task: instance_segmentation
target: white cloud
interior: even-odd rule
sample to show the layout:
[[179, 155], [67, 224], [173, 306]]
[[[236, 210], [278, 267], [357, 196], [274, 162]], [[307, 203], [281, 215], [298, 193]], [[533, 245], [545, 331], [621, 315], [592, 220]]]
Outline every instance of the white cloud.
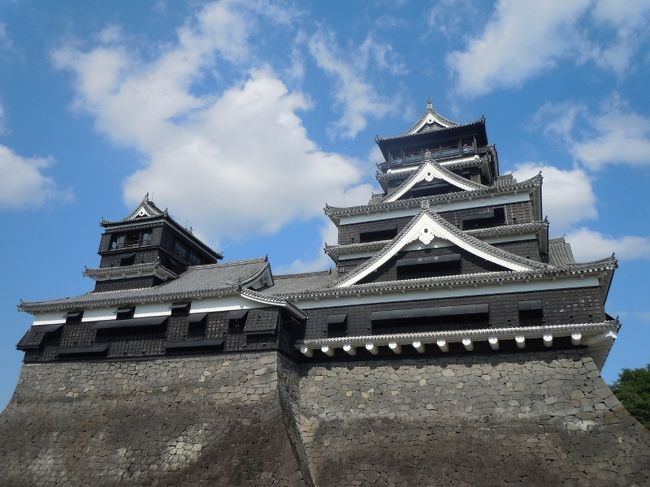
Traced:
[[472, 32], [480, 26], [484, 24], [483, 16], [477, 7], [474, 0], [436, 0], [430, 10], [427, 20], [428, 25], [430, 28], [439, 32], [447, 38], [460, 38], [468, 32]]
[[614, 31], [614, 40], [608, 45], [600, 46], [596, 45], [592, 47], [591, 57], [599, 67], [611, 70], [621, 75], [630, 67], [633, 56], [642, 42], [647, 39], [650, 22], [650, 3], [646, 0], [597, 0], [592, 11], [592, 17], [595, 23], [601, 26], [608, 27]]
[[549, 217], [552, 233], [560, 234], [574, 224], [578, 222], [597, 217], [596, 200], [589, 177], [585, 172], [579, 169], [565, 170], [541, 163], [527, 162], [517, 166], [512, 174], [519, 180], [524, 180], [534, 176], [541, 171], [543, 176], [543, 211]]
[[[115, 44], [115, 34], [111, 32], [111, 45], [99, 45], [86, 52], [70, 47], [59, 49], [52, 55], [56, 66], [75, 75], [76, 106], [94, 116], [96, 128], [116, 143], [136, 149], [143, 157], [144, 167], [131, 174], [124, 183], [124, 198], [130, 204], [135, 205], [146, 191], [155, 193], [157, 201], [213, 239], [228, 237], [248, 237], [276, 231], [288, 222], [322, 215], [323, 203], [353, 204], [367, 197], [371, 187], [361, 183], [362, 171], [357, 161], [339, 154], [324, 152], [309, 137], [298, 113], [310, 107], [304, 94], [290, 91], [270, 68], [253, 69], [248, 39], [253, 22], [229, 1], [206, 6], [191, 20], [178, 30], [178, 41], [153, 60], [142, 60], [124, 41]], [[192, 85], [203, 78], [206, 71], [217, 71], [226, 61], [250, 68], [245, 79], [228, 86], [221, 86], [202, 96], [193, 93]], [[277, 11], [274, 16], [284, 18]]]
[[13, 48], [14, 46], [13, 40], [10, 35], [4, 22], [0, 22], [0, 49], [8, 50]]
[[626, 236], [619, 238], [604, 235], [598, 232], [585, 228], [581, 228], [568, 234], [566, 238], [571, 245], [574, 255], [578, 261], [588, 261], [603, 258], [608, 256], [615, 252], [618, 259], [622, 260], [645, 259], [650, 258], [650, 238], [638, 236]]
[[71, 197], [70, 193], [58, 190], [53, 178], [43, 175], [43, 170], [52, 164], [52, 159], [35, 157], [31, 158], [20, 156], [4, 145], [0, 145], [0, 185], [0, 209], [17, 209], [29, 207], [38, 207], [53, 199], [67, 199]]
[[[523, 2], [516, 0], [500, 0], [481, 34], [469, 39], [465, 49], [451, 52], [447, 57], [447, 65], [458, 82], [457, 91], [469, 97], [479, 96], [500, 88], [513, 88], [566, 60], [572, 60], [577, 63], [592, 61], [599, 67], [621, 75], [630, 67], [633, 56], [648, 39], [648, 26], [650, 22], [650, 4], [645, 0], [573, 0], [547, 0], [543, 2]], [[434, 8], [429, 19], [441, 23], [439, 11]]]
[[380, 62], [386, 62], [387, 48], [381, 48], [370, 39], [365, 48], [360, 52], [361, 56], [357, 60], [361, 65], [355, 64], [354, 60], [346, 60], [341, 53], [333, 34], [320, 32], [311, 37], [309, 44], [309, 49], [318, 66], [335, 81], [334, 97], [338, 108], [343, 112], [340, 118], [332, 127], [335, 134], [345, 138], [353, 138], [367, 126], [368, 117], [381, 118], [387, 115], [395, 106], [394, 102], [384, 99], [378, 95], [375, 89], [362, 75], [371, 54]]
[[618, 95], [614, 95], [604, 102], [597, 112], [592, 113], [583, 105], [572, 103], [544, 104], [533, 118], [535, 125], [543, 128], [547, 135], [560, 138], [577, 161], [592, 170], [598, 170], [613, 164], [625, 164], [633, 166], [646, 166], [650, 164], [650, 119], [633, 111]]
[[579, 41], [576, 26], [577, 21], [585, 12], [589, 4], [589, 0], [547, 0], [543, 2], [523, 2], [516, 0], [500, 0], [497, 5], [482, 34], [469, 40], [466, 50], [450, 52], [446, 62], [458, 81], [457, 92], [470, 96], [480, 96], [498, 88], [516, 87], [540, 72], [553, 66], [570, 52]]

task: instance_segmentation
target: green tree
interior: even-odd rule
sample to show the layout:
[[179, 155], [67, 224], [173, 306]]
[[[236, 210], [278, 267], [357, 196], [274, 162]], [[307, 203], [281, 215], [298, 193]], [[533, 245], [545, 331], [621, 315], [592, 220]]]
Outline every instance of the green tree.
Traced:
[[650, 363], [645, 368], [631, 369], [623, 369], [618, 378], [613, 384], [612, 389], [615, 394], [629, 412], [640, 422], [646, 427], [650, 429]]

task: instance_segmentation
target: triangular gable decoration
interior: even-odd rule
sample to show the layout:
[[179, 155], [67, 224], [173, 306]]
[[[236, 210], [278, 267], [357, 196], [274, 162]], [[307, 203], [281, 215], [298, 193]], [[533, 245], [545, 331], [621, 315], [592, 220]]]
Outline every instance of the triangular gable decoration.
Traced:
[[384, 264], [405, 247], [418, 240], [425, 245], [429, 245], [435, 239], [444, 240], [478, 257], [503, 267], [511, 271], [528, 271], [546, 267], [546, 265], [508, 252], [493, 246], [471, 236], [453, 226], [441, 217], [424, 209], [419, 215], [415, 217], [407, 227], [371, 259], [358, 267], [338, 283], [336, 287], [346, 287], [356, 284]]
[[398, 187], [384, 198], [383, 202], [393, 202], [398, 200], [403, 196], [417, 184], [423, 181], [430, 182], [436, 179], [440, 179], [461, 190], [472, 191], [483, 189], [487, 189], [487, 187], [456, 174], [442, 166], [431, 157], [431, 153], [427, 151], [424, 157], [424, 162], [417, 171], [408, 178]]

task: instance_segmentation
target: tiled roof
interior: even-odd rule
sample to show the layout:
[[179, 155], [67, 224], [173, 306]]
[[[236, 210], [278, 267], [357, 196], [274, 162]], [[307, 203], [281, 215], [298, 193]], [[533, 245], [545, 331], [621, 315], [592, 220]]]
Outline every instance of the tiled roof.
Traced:
[[[396, 141], [405, 139], [411, 137], [416, 137], [425, 133], [430, 133], [428, 132], [421, 132], [412, 134], [407, 132], [400, 135], [395, 136], [383, 137], [377, 137], [376, 140], [378, 143], [392, 141]], [[463, 124], [457, 124], [447, 128], [441, 128], [435, 132], [443, 132], [449, 130], [453, 130], [459, 128], [469, 127], [475, 125], [480, 125], [485, 123], [485, 118], [481, 117], [480, 119], [470, 122]]]
[[[427, 103], [426, 111], [420, 118], [417, 122], [416, 122], [406, 131], [401, 135], [407, 135], [411, 134], [426, 121], [430, 114], [435, 120], [437, 119], [444, 129], [445, 124], [448, 127], [458, 126], [458, 123], [450, 120], [440, 114], [434, 109], [433, 104], [430, 99]], [[427, 131], [436, 130], [440, 130], [433, 128]], [[436, 126], [439, 124], [435, 124]]]
[[564, 237], [549, 240], [549, 248], [548, 250], [550, 263], [554, 265], [561, 266], [571, 265], [576, 263], [570, 244], [565, 241]]
[[363, 205], [348, 207], [335, 207], [326, 205], [324, 213], [333, 219], [341, 216], [391, 210], [398, 208], [419, 208], [424, 200], [432, 204], [442, 202], [461, 200], [472, 198], [473, 199], [486, 195], [500, 194], [537, 188], [541, 186], [542, 180], [541, 174], [524, 181], [489, 187], [471, 192], [463, 191], [448, 193], [432, 196], [427, 196], [382, 203], [370, 206], [368, 205]]
[[269, 265], [266, 258], [255, 259], [219, 264], [192, 266], [175, 280], [150, 288], [133, 289], [101, 292], [90, 292], [79, 296], [55, 300], [38, 302], [21, 302], [19, 306], [23, 311], [32, 312], [42, 312], [50, 310], [60, 310], [76, 308], [108, 306], [130, 303], [140, 303], [166, 300], [173, 301], [225, 294], [234, 294], [238, 292], [239, 288], [253, 281], [265, 271]]
[[456, 275], [392, 281], [375, 282], [344, 287], [333, 287], [330, 282], [323, 281], [320, 288], [315, 287], [311, 289], [282, 293], [275, 286], [264, 291], [292, 300], [317, 299], [332, 297], [355, 296], [422, 290], [428, 290], [436, 288], [462, 287], [495, 284], [505, 284], [511, 282], [524, 282], [553, 279], [565, 277], [591, 275], [603, 272], [611, 272], [618, 266], [615, 258], [611, 257], [597, 261], [562, 267], [549, 267], [527, 271], [503, 271]]
[[176, 278], [177, 274], [168, 269], [158, 261], [148, 263], [136, 264], [125, 266], [106, 267], [94, 268], [86, 268], [83, 273], [84, 276], [98, 280], [117, 277], [125, 275], [136, 275], [134, 274], [146, 275], [157, 274], [166, 278]]
[[315, 272], [298, 274], [278, 275], [274, 276], [274, 286], [261, 291], [262, 294], [275, 295], [290, 295], [304, 291], [307, 292], [324, 288], [329, 286], [335, 282], [338, 276], [336, 271], [323, 271], [321, 272]]

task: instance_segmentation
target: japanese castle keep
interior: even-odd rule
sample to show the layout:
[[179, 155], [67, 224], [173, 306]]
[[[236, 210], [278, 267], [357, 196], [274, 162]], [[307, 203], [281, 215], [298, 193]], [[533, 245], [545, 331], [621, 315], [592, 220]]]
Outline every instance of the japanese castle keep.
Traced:
[[266, 258], [229, 262], [146, 197], [126, 219], [102, 222], [99, 266], [83, 273], [96, 282], [92, 291], [77, 297], [19, 304], [35, 321], [17, 345], [26, 355], [14, 398], [0, 417], [0, 486], [208, 485], [239, 486], [650, 485], [650, 434], [624, 410], [599, 375], [620, 325], [603, 308], [617, 263], [613, 257], [586, 263], [575, 262], [568, 241], [548, 238], [549, 226], [542, 213], [542, 175], [521, 182], [500, 172], [497, 152], [488, 140], [484, 118], [460, 125], [443, 117], [429, 103], [423, 116], [404, 134], [376, 139], [384, 158], [376, 176], [383, 191], [361, 206], [324, 208], [338, 229], [338, 241], [324, 249], [334, 262], [332, 271], [276, 276]]

